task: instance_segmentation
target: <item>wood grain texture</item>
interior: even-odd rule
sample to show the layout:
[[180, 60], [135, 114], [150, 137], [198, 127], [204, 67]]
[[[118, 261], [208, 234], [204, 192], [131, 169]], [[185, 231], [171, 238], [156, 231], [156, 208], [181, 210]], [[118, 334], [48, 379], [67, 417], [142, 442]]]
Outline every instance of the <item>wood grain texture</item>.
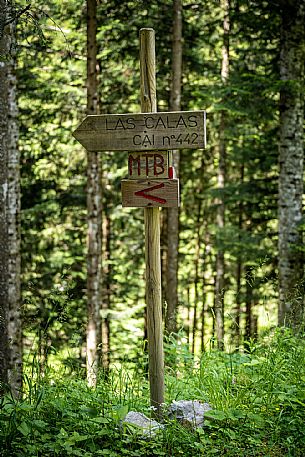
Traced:
[[[146, 293], [147, 315], [147, 325], [149, 368], [150, 394], [150, 399], [151, 405], [157, 408], [156, 413], [157, 417], [162, 415], [162, 405], [164, 402], [164, 362], [163, 339], [162, 314], [161, 277], [160, 236], [160, 219], [159, 208], [144, 208], [145, 232], [145, 250], [146, 272]], [[155, 63], [155, 34], [153, 29], [140, 29], [140, 70], [141, 92], [141, 110], [145, 112], [156, 111], [157, 104], [156, 95], [156, 83], [155, 76], [156, 72]]]
[[179, 206], [179, 179], [153, 179], [151, 180], [122, 180], [121, 184], [122, 194], [122, 206], [125, 207], [175, 207]]
[[149, 364], [150, 395], [151, 405], [157, 408], [157, 415], [161, 415], [161, 406], [164, 401], [164, 362], [163, 339], [162, 312], [161, 279], [160, 237], [160, 221], [159, 208], [150, 208], [144, 210], [145, 230], [146, 273], [146, 293], [147, 315], [147, 326], [148, 342]]
[[[114, 151], [119, 151], [124, 150], [129, 151], [181, 149], [194, 149], [205, 148], [206, 144], [206, 115], [205, 111], [179, 111], [173, 112], [122, 114], [88, 115], [73, 133], [73, 136], [89, 151], [101, 151], [105, 150]], [[147, 95], [142, 97], [146, 107], [151, 104], [151, 96]], [[142, 83], [144, 91], [149, 88], [147, 84]]]

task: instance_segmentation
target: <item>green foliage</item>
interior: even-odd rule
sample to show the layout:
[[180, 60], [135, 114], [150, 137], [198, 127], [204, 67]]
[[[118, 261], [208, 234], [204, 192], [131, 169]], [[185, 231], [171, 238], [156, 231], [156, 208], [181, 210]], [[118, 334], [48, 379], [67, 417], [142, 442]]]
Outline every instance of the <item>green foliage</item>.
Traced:
[[[280, 17], [277, 9], [269, 2], [231, 1], [230, 74], [226, 85], [221, 81], [222, 13], [219, 1], [195, 2], [183, 1], [183, 82], [182, 109], [208, 109], [208, 147], [206, 151], [182, 151], [180, 171], [182, 203], [180, 211], [179, 325], [190, 333], [166, 339], [166, 403], [180, 399], [196, 399], [210, 402], [214, 409], [206, 414], [205, 428], [194, 431], [187, 430], [176, 422], [165, 419], [166, 427], [155, 440], [145, 440], [120, 422], [128, 410], [135, 409], [151, 415], [148, 403], [147, 354], [143, 353], [144, 301], [144, 262], [143, 215], [141, 210], [120, 208], [120, 181], [127, 173], [126, 153], [104, 153], [101, 157], [103, 173], [103, 218], [109, 221], [109, 256], [103, 266], [108, 272], [103, 285], [108, 288], [111, 337], [111, 370], [100, 374], [98, 388], [93, 392], [84, 385], [83, 344], [85, 331], [86, 231], [85, 153], [72, 137], [72, 132], [85, 115], [86, 29], [85, 3], [79, 0], [50, 1], [43, 5], [37, 1], [17, 0], [13, 13], [25, 12], [18, 19], [18, 80], [22, 202], [22, 283], [25, 347], [24, 396], [19, 401], [9, 396], [1, 399], [0, 426], [0, 452], [3, 457], [99, 456], [194, 456], [201, 455], [301, 457], [305, 455], [303, 426], [305, 398], [304, 343], [284, 330], [261, 342], [247, 341], [247, 353], [222, 354], [211, 350], [194, 359], [188, 348], [192, 323], [192, 308], [196, 303], [202, 324], [202, 350], [213, 347], [213, 315], [215, 255], [218, 249], [225, 250], [226, 270], [226, 329], [230, 337], [238, 298], [241, 315], [239, 331], [243, 334], [245, 306], [251, 299], [257, 315], [271, 311], [271, 323], [275, 321], [276, 224], [278, 95], [280, 88], [278, 69]], [[134, 112], [139, 110], [139, 28], [154, 27], [156, 31], [158, 110], [167, 110], [171, 77], [172, 1], [110, 1], [98, 3], [98, 45], [100, 109], [102, 113]], [[227, 159], [227, 179], [223, 190], [218, 189], [217, 178], [220, 115], [226, 113], [225, 132]], [[215, 217], [219, 196], [225, 199], [226, 224], [223, 229], [216, 228]], [[236, 264], [241, 266], [242, 274], [238, 285]], [[267, 324], [261, 317], [260, 328]]]
[[77, 374], [71, 377], [64, 369], [47, 372], [44, 378], [34, 383], [26, 377], [24, 399], [17, 400], [9, 396], [2, 398], [0, 417], [2, 457], [13, 457], [98, 456], [182, 456], [191, 457], [199, 455], [212, 456], [303, 456], [305, 451], [304, 415], [305, 395], [305, 351], [304, 340], [297, 338], [289, 331], [279, 330], [259, 343], [253, 344], [247, 354], [226, 354], [215, 351], [203, 354], [200, 360], [194, 360], [183, 345], [174, 342], [168, 343], [167, 353], [174, 353], [178, 372], [176, 376], [169, 373], [166, 378], [166, 403], [181, 399], [195, 399], [209, 402], [213, 409], [205, 414], [205, 427], [195, 430], [187, 429], [175, 421], [164, 417], [165, 428], [154, 439], [143, 438], [136, 429], [122, 426], [120, 422], [129, 410], [141, 411], [150, 417], [151, 411], [147, 403], [148, 395], [147, 379], [141, 373], [143, 367], [139, 366], [135, 370], [112, 369], [108, 377], [101, 376], [96, 390], [90, 390]]
[[[223, 14], [218, 2], [183, 2], [183, 70], [182, 109], [208, 109], [208, 146], [206, 151], [182, 151], [180, 173], [181, 192], [179, 262], [179, 326], [192, 329], [191, 315], [186, 316], [196, 303], [198, 311], [205, 319], [205, 344], [212, 337], [215, 260], [217, 250], [224, 249], [226, 262], [225, 295], [226, 328], [231, 329], [231, 316], [235, 316], [237, 297], [240, 301], [240, 333], [243, 334], [248, 283], [247, 269], [257, 269], [264, 258], [264, 266], [257, 281], [252, 283], [252, 304], [260, 329], [266, 325], [263, 315], [269, 313], [272, 323], [276, 321], [275, 304], [276, 289], [274, 285], [276, 262], [277, 137], [279, 78], [277, 62], [279, 45], [279, 13], [267, 3], [238, 1], [231, 4], [230, 55], [230, 70], [228, 82], [224, 85], [220, 76]], [[16, 11], [27, 10], [18, 23], [18, 78], [22, 203], [22, 287], [25, 333], [29, 340], [39, 333], [38, 344], [50, 345], [60, 352], [67, 343], [74, 346], [84, 340], [86, 305], [86, 174], [85, 151], [72, 139], [72, 132], [85, 115], [86, 33], [85, 3], [78, 0], [60, 2], [53, 0], [43, 5], [36, 1], [17, 0]], [[173, 2], [141, 1], [120, 2], [113, 0], [97, 4], [100, 113], [137, 112], [140, 105], [139, 70], [139, 28], [155, 27], [156, 35], [158, 109], [167, 111], [171, 79]], [[104, 263], [104, 290], [108, 289], [107, 315], [111, 323], [111, 360], [136, 359], [140, 353], [138, 341], [144, 336], [144, 260], [143, 215], [140, 209], [121, 209], [120, 181], [127, 173], [126, 153], [101, 153], [103, 176], [103, 220], [108, 219], [110, 228], [107, 259]], [[219, 190], [217, 182], [220, 112], [226, 112], [225, 135], [227, 154], [227, 178], [224, 190]], [[220, 195], [225, 198], [226, 222], [224, 229], [217, 228], [215, 215]], [[236, 264], [242, 265], [239, 284], [236, 274]]]

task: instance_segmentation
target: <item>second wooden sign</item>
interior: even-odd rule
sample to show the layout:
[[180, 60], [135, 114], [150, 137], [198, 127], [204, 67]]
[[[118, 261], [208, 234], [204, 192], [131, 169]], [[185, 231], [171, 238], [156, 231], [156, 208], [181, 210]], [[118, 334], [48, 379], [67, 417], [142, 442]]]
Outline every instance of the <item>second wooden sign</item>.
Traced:
[[122, 198], [122, 207], [179, 207], [179, 179], [163, 179], [127, 180], [121, 180]]

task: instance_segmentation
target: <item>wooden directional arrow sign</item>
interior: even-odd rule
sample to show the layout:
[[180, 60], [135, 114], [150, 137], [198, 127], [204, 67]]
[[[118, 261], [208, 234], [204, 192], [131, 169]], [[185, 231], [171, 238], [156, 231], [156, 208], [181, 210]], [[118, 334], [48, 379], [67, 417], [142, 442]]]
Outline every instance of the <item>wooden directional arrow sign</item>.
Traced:
[[127, 151], [143, 151], [179, 149], [192, 149], [205, 148], [206, 142], [206, 115], [205, 111], [184, 111], [180, 112], [169, 112], [124, 114], [116, 115], [112, 114], [100, 115], [88, 115], [72, 135], [89, 151], [101, 151], [105, 150], [114, 151], [126, 150]]
[[179, 207], [179, 179], [154, 179], [152, 180], [121, 180], [122, 194], [122, 207]]

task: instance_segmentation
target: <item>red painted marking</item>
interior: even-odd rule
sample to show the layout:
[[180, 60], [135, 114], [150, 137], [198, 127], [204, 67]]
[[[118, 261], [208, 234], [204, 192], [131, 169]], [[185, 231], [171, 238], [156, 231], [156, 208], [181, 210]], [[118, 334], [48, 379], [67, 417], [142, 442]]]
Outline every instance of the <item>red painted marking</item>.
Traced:
[[145, 154], [144, 156], [146, 159], [146, 176], [148, 176], [149, 172], [149, 158], [153, 157], [153, 154]]
[[143, 197], [144, 198], [157, 202], [161, 204], [165, 204], [166, 202], [166, 200], [160, 197], [154, 196], [147, 193], [148, 192], [150, 192], [156, 189], [159, 189], [165, 187], [165, 185], [164, 183], [160, 183], [160, 184], [150, 187], [144, 189], [140, 191], [136, 191], [134, 194], [134, 195]]
[[140, 176], [140, 157], [133, 158], [132, 154], [129, 154], [128, 162], [129, 170], [129, 175], [132, 176], [133, 172], [133, 167], [135, 161], [137, 165], [137, 175]]
[[169, 179], [173, 179], [174, 173], [174, 169], [173, 167], [169, 167], [168, 171], [168, 175]]

